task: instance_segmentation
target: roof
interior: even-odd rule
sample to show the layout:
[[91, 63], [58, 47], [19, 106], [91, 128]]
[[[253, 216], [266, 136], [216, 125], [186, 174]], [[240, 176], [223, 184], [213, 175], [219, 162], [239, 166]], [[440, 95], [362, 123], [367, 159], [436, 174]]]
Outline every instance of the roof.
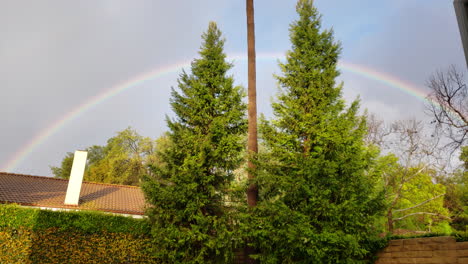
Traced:
[[66, 192], [68, 184], [68, 180], [55, 178], [0, 172], [0, 203], [16, 203], [21, 205], [42, 207], [55, 208], [63, 208], [87, 210], [94, 210], [124, 214], [143, 215], [144, 213], [145, 201], [143, 193], [139, 187], [132, 186], [108, 184], [88, 182], [83, 182], [78, 206], [68, 205], [64, 204]]

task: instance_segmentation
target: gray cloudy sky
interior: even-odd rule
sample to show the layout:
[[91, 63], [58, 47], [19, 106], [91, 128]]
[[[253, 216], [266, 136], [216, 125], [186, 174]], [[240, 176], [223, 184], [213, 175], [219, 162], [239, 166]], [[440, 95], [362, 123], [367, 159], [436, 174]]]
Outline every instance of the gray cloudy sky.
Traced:
[[[177, 0], [171, 1], [153, 0], [143, 1], [95, 0], [73, 1], [51, 0], [34, 1], [16, 0], [0, 0], [0, 124], [1, 128], [0, 147], [0, 171], [8, 170], [12, 172], [48, 176], [52, 175], [48, 165], [59, 165], [65, 153], [97, 144], [102, 145], [118, 131], [132, 125], [141, 135], [156, 138], [166, 130], [165, 115], [171, 113], [168, 102], [170, 87], [175, 86], [179, 70], [139, 84], [90, 108], [41, 141], [32, 148], [27, 145], [81, 104], [117, 85], [151, 70], [196, 58], [201, 41], [200, 36], [206, 29], [209, 21], [216, 21], [227, 39], [225, 51], [229, 54], [246, 53], [245, 1], [231, 0]], [[454, 64], [465, 70], [464, 58], [452, 1], [432, 0], [398, 0], [386, 1], [364, 0], [356, 1], [316, 0], [315, 4], [323, 16], [324, 28], [334, 28], [335, 38], [343, 44], [342, 61], [363, 66], [413, 84], [418, 89], [425, 91], [424, 83], [431, 73]], [[363, 107], [385, 119], [424, 118], [423, 101], [396, 88], [343, 69], [340, 79], [344, 82], [344, 94], [348, 101], [360, 95]], [[296, 17], [294, 0], [255, 0], [257, 52], [282, 54], [289, 49], [288, 26]], [[271, 74], [279, 72], [276, 61], [272, 59], [259, 59], [257, 66], [259, 111], [269, 114], [271, 98], [278, 88]], [[233, 73], [237, 83], [246, 86], [247, 67], [244, 60], [236, 58]]]

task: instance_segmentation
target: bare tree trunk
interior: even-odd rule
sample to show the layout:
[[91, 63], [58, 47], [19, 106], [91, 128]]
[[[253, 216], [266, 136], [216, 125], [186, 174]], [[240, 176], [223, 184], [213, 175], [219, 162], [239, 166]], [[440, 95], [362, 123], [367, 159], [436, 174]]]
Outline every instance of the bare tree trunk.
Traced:
[[[252, 158], [255, 158], [258, 151], [257, 126], [257, 116], [256, 93], [256, 64], [255, 41], [254, 10], [253, 0], [246, 0], [247, 30], [248, 52], [248, 152], [249, 156], [248, 165], [248, 177], [249, 181], [254, 180], [256, 173], [255, 171], [256, 167], [252, 161]], [[247, 202], [249, 207], [255, 207], [258, 199], [258, 188], [256, 184], [250, 182], [247, 192]], [[250, 258], [249, 255], [257, 253], [253, 247], [246, 246], [244, 250], [245, 258], [245, 263], [258, 263], [255, 260]]]
[[[256, 93], [256, 65], [255, 42], [254, 10], [253, 0], [246, 0], [247, 26], [248, 54], [248, 152], [250, 157], [254, 157], [258, 152], [257, 127], [257, 116]], [[254, 184], [250, 184], [247, 191], [247, 202], [250, 207], [256, 206], [258, 197], [258, 187]], [[249, 180], [255, 179], [255, 165], [250, 158], [249, 158], [248, 165], [249, 170], [248, 175]]]

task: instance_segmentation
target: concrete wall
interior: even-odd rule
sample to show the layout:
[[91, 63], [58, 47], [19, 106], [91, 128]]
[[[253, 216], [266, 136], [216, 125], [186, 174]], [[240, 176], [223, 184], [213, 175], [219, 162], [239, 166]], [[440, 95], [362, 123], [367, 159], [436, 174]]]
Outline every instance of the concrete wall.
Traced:
[[468, 242], [456, 242], [454, 238], [450, 237], [430, 237], [426, 238], [418, 238], [410, 239], [392, 240], [386, 248], [378, 254], [378, 260], [374, 263], [379, 264], [386, 264], [395, 263], [399, 264], [410, 263], [420, 263], [429, 264], [433, 263], [448, 264], [468, 264]]
[[468, 66], [468, 0], [454, 0], [455, 13], [457, 18], [460, 34], [462, 42], [466, 60]]

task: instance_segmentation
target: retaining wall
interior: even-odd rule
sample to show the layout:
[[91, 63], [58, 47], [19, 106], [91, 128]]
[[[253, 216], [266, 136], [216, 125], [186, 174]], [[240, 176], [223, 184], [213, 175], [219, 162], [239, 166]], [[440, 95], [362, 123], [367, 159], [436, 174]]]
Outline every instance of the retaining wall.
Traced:
[[453, 237], [430, 237], [426, 238], [418, 238], [394, 240], [390, 241], [387, 247], [378, 254], [378, 260], [374, 263], [379, 264], [394, 264], [418, 263], [431, 264], [435, 263], [446, 264], [468, 264], [468, 242], [456, 242]]

